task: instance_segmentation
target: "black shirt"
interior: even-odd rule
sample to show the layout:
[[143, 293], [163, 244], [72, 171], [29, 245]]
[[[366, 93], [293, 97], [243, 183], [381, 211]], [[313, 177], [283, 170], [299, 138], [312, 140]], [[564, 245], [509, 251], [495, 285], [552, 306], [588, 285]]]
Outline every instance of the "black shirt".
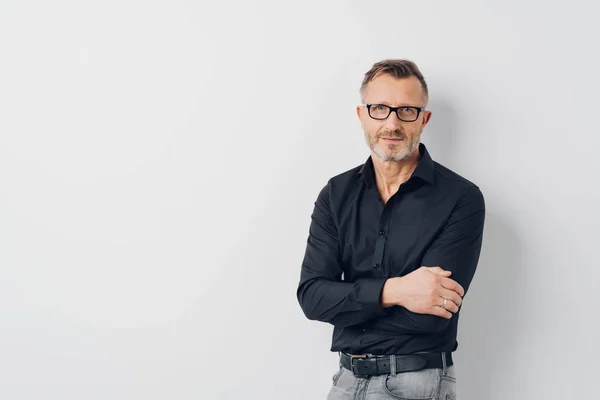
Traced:
[[484, 196], [476, 185], [431, 159], [425, 145], [421, 143], [419, 147], [419, 162], [412, 175], [384, 205], [377, 190], [372, 159], [368, 158], [366, 163], [330, 179], [320, 192], [314, 205], [297, 295], [301, 308], [308, 319], [331, 323], [334, 327], [331, 351], [343, 351], [355, 354], [409, 354], [419, 352], [456, 351], [458, 344], [456, 337], [460, 310], [449, 319], [432, 315], [414, 313], [401, 306], [384, 308], [379, 301], [386, 278], [406, 275], [422, 266], [439, 266], [443, 269], [452, 271], [450, 278], [462, 285], [466, 294], [476, 270], [481, 249], [485, 214]]

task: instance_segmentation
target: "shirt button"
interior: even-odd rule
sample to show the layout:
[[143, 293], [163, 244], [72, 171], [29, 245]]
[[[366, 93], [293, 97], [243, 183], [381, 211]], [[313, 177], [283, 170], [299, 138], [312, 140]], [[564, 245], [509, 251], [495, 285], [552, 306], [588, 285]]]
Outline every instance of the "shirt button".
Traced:
[[375, 264], [373, 267], [376, 269], [379, 269], [380, 265], [379, 264]]

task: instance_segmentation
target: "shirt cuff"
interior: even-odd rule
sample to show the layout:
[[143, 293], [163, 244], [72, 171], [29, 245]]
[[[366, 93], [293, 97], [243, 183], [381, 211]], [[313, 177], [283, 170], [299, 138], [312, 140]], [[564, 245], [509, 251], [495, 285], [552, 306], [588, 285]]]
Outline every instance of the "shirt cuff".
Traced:
[[366, 310], [373, 312], [378, 315], [386, 315], [386, 309], [382, 306], [381, 299], [382, 292], [387, 278], [377, 278], [375, 279], [364, 279], [360, 281], [362, 281], [361, 292], [358, 298], [362, 299], [363, 304]]

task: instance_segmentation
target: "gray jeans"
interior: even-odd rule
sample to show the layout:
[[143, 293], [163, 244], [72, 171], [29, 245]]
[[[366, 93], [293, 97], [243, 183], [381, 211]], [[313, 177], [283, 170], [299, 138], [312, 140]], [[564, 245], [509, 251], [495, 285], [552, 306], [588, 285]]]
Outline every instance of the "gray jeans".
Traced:
[[333, 377], [333, 384], [326, 400], [380, 400], [385, 399], [408, 400], [456, 400], [456, 378], [454, 365], [444, 368], [433, 368], [416, 371], [398, 373], [394, 376], [390, 375], [381, 375], [364, 378], [355, 376], [352, 372], [340, 366], [338, 370]]

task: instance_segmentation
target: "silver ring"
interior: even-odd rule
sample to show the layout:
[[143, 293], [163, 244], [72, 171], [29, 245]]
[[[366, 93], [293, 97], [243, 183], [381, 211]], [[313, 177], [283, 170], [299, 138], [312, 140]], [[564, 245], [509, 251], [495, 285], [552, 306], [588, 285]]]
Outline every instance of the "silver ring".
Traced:
[[444, 298], [444, 302], [442, 306], [444, 308], [446, 308], [447, 300], [448, 299]]

